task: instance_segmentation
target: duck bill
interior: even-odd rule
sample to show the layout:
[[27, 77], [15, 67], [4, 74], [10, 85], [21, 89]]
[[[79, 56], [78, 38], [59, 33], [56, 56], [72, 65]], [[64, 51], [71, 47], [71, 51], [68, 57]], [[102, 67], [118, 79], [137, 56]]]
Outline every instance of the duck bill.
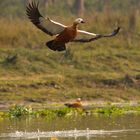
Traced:
[[80, 22], [83, 23], [87, 23], [84, 21]]

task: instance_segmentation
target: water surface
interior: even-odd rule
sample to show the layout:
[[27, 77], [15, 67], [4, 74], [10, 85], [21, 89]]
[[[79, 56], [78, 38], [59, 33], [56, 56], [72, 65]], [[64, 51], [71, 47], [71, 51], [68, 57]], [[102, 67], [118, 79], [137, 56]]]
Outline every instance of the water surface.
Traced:
[[45, 118], [34, 118], [10, 119], [0, 120], [0, 140], [26, 140], [30, 139], [35, 140], [50, 140], [52, 136], [53, 137], [57, 137], [58, 140], [93, 140], [91, 139], [98, 140], [139, 140], [140, 138], [140, 116], [134, 115], [126, 115], [122, 116], [109, 117], [101, 116], [88, 116], [64, 118], [47, 119]]

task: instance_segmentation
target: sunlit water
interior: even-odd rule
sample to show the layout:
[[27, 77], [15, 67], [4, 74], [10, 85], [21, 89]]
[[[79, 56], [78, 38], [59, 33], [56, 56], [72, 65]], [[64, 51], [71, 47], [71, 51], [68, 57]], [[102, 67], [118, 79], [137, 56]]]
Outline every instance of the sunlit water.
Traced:
[[140, 140], [140, 116], [134, 115], [126, 115], [124, 116], [111, 117], [97, 116], [88, 116], [80, 117], [66, 118], [62, 118], [48, 119], [42, 118], [34, 119], [36, 118], [16, 119], [10, 119], [0, 120], [0, 140], [30, 140], [28, 139], [35, 140], [49, 140], [53, 137], [55, 137], [59, 140]]

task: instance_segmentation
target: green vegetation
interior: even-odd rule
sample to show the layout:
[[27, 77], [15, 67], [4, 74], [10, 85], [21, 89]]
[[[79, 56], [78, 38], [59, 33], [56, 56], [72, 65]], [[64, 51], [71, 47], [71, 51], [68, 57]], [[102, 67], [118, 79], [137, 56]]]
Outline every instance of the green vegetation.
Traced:
[[140, 114], [140, 106], [128, 106], [120, 107], [109, 105], [111, 106], [107, 106], [100, 108], [95, 107], [91, 109], [86, 110], [80, 109], [65, 108], [49, 109], [44, 109], [34, 110], [30, 107], [21, 106], [17, 105], [13, 106], [8, 112], [0, 112], [0, 118], [4, 118], [8, 117], [12, 118], [29, 117], [45, 117], [46, 119], [50, 119], [56, 117], [68, 117], [80, 115], [80, 116], [83, 115], [103, 115], [107, 116], [118, 115], [122, 115], [128, 113], [136, 114]]
[[[140, 38], [140, 23], [139, 8], [137, 7], [137, 3], [132, 3], [132, 0], [126, 0], [123, 2], [117, 0], [113, 1], [110, 1], [109, 8], [104, 7], [102, 3], [98, 1], [86, 1], [85, 7], [88, 11], [84, 18], [88, 21], [82, 28], [92, 32], [101, 33], [111, 32], [117, 22], [122, 28], [121, 32], [116, 37], [109, 39], [102, 39], [91, 43], [83, 44], [72, 43], [68, 44], [67, 52], [60, 53], [51, 51], [45, 46], [45, 42], [52, 39], [34, 27], [25, 17], [25, 4], [21, 3], [17, 0], [15, 6], [14, 0], [5, 0], [0, 2], [0, 7], [7, 7], [6, 9], [0, 8], [2, 10], [7, 10], [0, 13], [0, 80], [0, 107], [3, 106], [7, 108], [13, 104], [27, 104], [32, 106], [32, 108], [41, 107], [49, 104], [53, 102], [63, 102], [80, 97], [86, 101], [96, 101], [100, 100], [107, 101], [113, 101], [117, 102], [133, 100], [140, 100]], [[52, 8], [48, 13], [53, 19], [69, 25], [76, 16], [69, 12], [67, 13], [65, 11], [62, 17], [63, 7], [59, 17], [56, 9]], [[129, 10], [129, 6], [125, 9], [122, 7], [126, 6], [126, 2], [134, 10]], [[92, 10], [91, 3], [96, 8]], [[13, 112], [18, 116], [20, 113]], [[11, 9], [14, 4], [15, 8]], [[29, 113], [25, 111], [24, 114]], [[133, 0], [133, 1], [137, 2], [139, 1]]]

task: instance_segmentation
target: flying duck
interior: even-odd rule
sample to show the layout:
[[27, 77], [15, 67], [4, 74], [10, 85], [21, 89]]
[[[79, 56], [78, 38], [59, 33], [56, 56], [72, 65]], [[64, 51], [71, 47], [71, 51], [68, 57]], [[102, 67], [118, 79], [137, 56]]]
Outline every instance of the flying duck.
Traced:
[[120, 28], [121, 27], [117, 27], [112, 33], [104, 35], [100, 34], [96, 34], [88, 32], [83, 30], [79, 30], [78, 27], [79, 24], [85, 23], [85, 21], [81, 18], [77, 18], [73, 23], [71, 26], [66, 26], [62, 24], [52, 20], [49, 17], [45, 18], [41, 15], [38, 9], [39, 3], [35, 3], [35, 1], [33, 1], [27, 5], [26, 9], [26, 13], [28, 17], [35, 26], [47, 34], [51, 36], [55, 36], [53, 40], [47, 42], [46, 44], [48, 47], [49, 48], [54, 51], [62, 51], [66, 50], [66, 46], [65, 44], [69, 42], [89, 42], [105, 37], [112, 37], [116, 35], [119, 32]]

